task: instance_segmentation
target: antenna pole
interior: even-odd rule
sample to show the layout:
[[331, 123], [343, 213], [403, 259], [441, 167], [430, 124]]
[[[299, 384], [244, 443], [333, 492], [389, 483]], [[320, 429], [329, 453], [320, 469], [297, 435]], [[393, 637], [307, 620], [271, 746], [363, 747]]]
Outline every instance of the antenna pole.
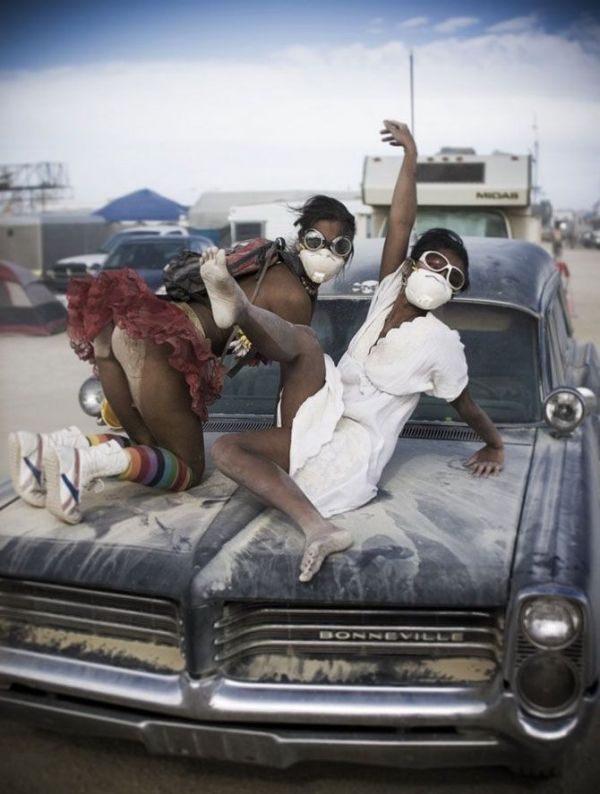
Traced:
[[414, 105], [414, 65], [413, 52], [411, 48], [409, 55], [410, 89], [410, 96], [411, 118], [411, 129], [413, 137], [415, 136], [415, 128]]
[[539, 142], [537, 118], [537, 114], [534, 113], [533, 126], [534, 137], [533, 156], [533, 172], [532, 199], [532, 203], [537, 204], [539, 200], [539, 194], [540, 190], [539, 181]]

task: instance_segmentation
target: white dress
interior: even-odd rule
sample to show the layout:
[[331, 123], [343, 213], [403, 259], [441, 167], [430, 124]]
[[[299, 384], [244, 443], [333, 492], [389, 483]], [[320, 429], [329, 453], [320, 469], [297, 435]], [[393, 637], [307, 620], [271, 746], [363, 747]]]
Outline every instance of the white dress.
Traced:
[[468, 383], [467, 365], [460, 336], [430, 313], [391, 329], [383, 338], [377, 340], [386, 318], [402, 286], [402, 275], [397, 270], [381, 282], [374, 294], [366, 320], [354, 337], [337, 367], [329, 356], [325, 355], [326, 381], [324, 386], [302, 404], [292, 424], [289, 473], [325, 517], [359, 507], [374, 497], [383, 469], [391, 457], [402, 429], [417, 405], [421, 392], [451, 401], [458, 397]]

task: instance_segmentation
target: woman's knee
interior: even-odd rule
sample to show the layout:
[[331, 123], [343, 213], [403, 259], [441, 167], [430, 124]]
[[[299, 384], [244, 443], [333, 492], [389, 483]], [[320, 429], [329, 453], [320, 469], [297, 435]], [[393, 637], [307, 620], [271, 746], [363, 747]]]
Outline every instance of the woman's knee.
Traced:
[[231, 470], [239, 449], [239, 445], [235, 434], [231, 434], [221, 436], [215, 441], [211, 449], [212, 458], [218, 469], [226, 473]]
[[309, 326], [298, 326], [298, 346], [300, 355], [307, 357], [320, 356], [323, 354], [322, 348], [318, 337], [314, 329]]

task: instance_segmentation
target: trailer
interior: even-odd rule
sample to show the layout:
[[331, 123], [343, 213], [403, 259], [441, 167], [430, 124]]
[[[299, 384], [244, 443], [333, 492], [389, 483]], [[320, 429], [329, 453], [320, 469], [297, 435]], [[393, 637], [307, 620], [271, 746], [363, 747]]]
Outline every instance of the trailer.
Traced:
[[[461, 235], [512, 238], [538, 243], [541, 238], [541, 219], [535, 214], [531, 199], [532, 178], [531, 171], [532, 160], [530, 155], [517, 155], [498, 152], [490, 155], [477, 155], [473, 149], [456, 149], [444, 148], [436, 155], [417, 158], [417, 189], [418, 211], [416, 225], [417, 233], [436, 226], [451, 228]], [[384, 236], [393, 192], [403, 157], [387, 156], [366, 156], [364, 163], [362, 188], [363, 202], [373, 208], [373, 235]]]

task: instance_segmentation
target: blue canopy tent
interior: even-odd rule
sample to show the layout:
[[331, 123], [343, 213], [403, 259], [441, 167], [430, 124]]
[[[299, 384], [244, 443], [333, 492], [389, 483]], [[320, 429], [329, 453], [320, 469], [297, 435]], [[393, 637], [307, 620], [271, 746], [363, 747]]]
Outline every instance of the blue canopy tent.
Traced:
[[107, 222], [120, 221], [178, 221], [181, 215], [187, 213], [188, 207], [171, 200], [149, 189], [141, 189], [114, 200], [92, 214], [101, 215]]

